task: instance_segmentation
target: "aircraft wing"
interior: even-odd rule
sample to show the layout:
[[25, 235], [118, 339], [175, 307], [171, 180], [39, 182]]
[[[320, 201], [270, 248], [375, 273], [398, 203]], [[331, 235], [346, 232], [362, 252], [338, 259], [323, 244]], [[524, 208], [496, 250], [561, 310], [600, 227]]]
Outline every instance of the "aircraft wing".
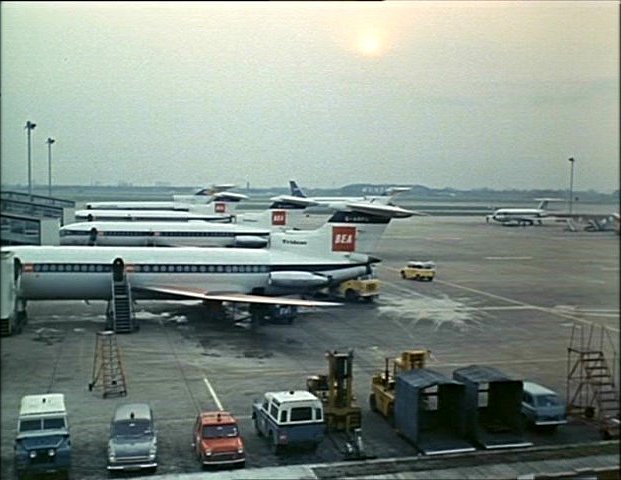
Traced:
[[204, 289], [193, 287], [163, 286], [152, 286], [131, 287], [133, 289], [138, 290], [143, 290], [185, 298], [204, 300], [223, 301], [241, 303], [284, 305], [314, 307], [320, 307], [341, 306], [341, 303], [299, 299], [286, 297], [273, 297], [230, 292], [232, 293], [210, 293]]
[[271, 201], [279, 201], [307, 207], [320, 205], [320, 203], [305, 197], [298, 197], [290, 195], [281, 195], [274, 197], [270, 198]]

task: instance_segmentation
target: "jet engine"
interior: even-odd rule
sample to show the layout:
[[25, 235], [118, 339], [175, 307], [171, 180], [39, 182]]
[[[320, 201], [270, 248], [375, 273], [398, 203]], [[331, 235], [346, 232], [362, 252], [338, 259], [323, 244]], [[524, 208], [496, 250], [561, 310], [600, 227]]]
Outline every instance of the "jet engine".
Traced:
[[278, 272], [271, 272], [269, 276], [269, 285], [274, 287], [293, 288], [315, 288], [324, 286], [328, 284], [329, 280], [327, 277], [304, 271], [282, 271]]
[[268, 239], [267, 238], [254, 235], [241, 235], [235, 236], [234, 245], [235, 247], [250, 248], [259, 248], [266, 247], [268, 243]]

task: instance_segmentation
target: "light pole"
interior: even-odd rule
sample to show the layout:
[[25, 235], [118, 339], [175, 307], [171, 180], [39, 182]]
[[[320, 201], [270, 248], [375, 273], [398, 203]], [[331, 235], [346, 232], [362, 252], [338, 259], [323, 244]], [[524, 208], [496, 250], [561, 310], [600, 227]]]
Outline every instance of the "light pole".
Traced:
[[28, 192], [32, 201], [32, 177], [31, 156], [31, 132], [37, 125], [27, 120], [25, 128], [27, 129], [28, 149]]
[[51, 148], [53, 143], [55, 143], [55, 139], [48, 137], [47, 141], [46, 142], [48, 146], [48, 196], [50, 196], [51, 198], [52, 192], [52, 173], [51, 163], [52, 157]]
[[573, 186], [574, 170], [574, 166], [575, 160], [572, 156], [567, 160], [571, 163], [570, 176], [570, 180], [569, 201], [569, 214], [572, 214], [573, 210]]

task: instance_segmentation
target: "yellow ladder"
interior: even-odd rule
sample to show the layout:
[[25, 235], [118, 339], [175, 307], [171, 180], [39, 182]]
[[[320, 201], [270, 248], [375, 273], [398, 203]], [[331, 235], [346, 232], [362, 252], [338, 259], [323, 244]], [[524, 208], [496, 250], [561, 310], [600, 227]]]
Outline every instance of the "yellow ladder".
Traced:
[[127, 395], [126, 381], [122, 365], [120, 350], [117, 343], [115, 332], [108, 330], [97, 332], [92, 379], [88, 386], [90, 392], [101, 382], [103, 389], [103, 397], [114, 396], [123, 396]]

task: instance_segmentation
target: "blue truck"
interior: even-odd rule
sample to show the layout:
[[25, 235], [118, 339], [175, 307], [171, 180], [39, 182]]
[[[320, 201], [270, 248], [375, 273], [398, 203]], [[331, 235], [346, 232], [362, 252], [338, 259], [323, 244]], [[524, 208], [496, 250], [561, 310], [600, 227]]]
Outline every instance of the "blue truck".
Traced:
[[305, 390], [292, 391], [266, 392], [262, 400], [253, 404], [252, 416], [256, 433], [266, 438], [273, 452], [278, 453], [286, 447], [306, 447], [315, 450], [323, 439], [325, 432], [325, 422], [322, 402], [313, 394]]
[[59, 473], [68, 478], [71, 461], [71, 445], [69, 427], [63, 394], [25, 395], [21, 400], [14, 450], [15, 454], [15, 466], [18, 479], [27, 476], [52, 472]]

